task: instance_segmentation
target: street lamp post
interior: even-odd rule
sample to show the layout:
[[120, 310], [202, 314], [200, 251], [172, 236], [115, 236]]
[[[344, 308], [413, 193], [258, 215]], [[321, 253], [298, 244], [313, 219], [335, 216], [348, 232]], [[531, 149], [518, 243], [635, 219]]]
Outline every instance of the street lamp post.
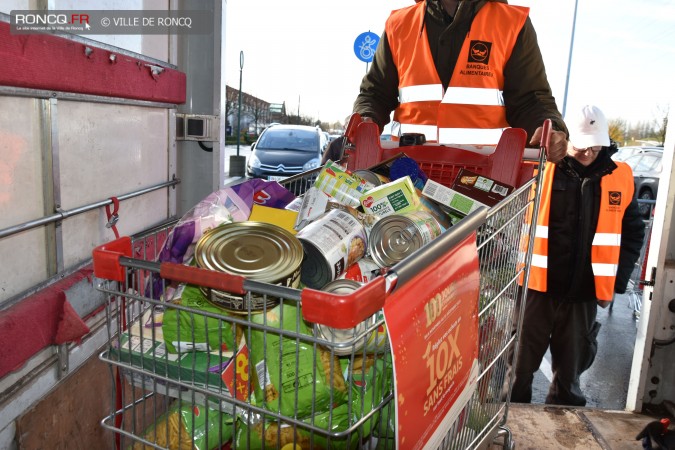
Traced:
[[570, 45], [568, 59], [568, 63], [566, 80], [563, 103], [562, 112], [563, 117], [565, 117], [567, 100], [572, 58], [572, 54], [573, 50], [577, 14], [578, 0], [575, 0], [575, 6], [574, 11], [572, 28]]
[[242, 95], [242, 83], [243, 75], [244, 55], [243, 51], [240, 51], [240, 81], [239, 85], [238, 106], [238, 112], [237, 135], [237, 156], [239, 156], [240, 136], [241, 115]]
[[243, 177], [245, 174], [245, 163], [246, 159], [244, 156], [240, 156], [240, 152], [241, 122], [242, 91], [243, 66], [244, 64], [244, 55], [243, 51], [240, 51], [240, 81], [239, 85], [238, 108], [237, 131], [237, 138], [236, 155], [230, 155], [230, 177]]

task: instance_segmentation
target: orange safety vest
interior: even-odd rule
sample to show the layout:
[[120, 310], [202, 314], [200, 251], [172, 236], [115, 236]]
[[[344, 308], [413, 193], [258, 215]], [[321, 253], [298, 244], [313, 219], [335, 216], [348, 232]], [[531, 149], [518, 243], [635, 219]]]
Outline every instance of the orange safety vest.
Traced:
[[424, 20], [426, 1], [409, 7], [394, 11], [386, 22], [385, 29], [395, 65], [399, 74], [399, 105], [394, 114], [394, 122], [400, 123], [400, 133], [424, 133], [427, 141], [445, 144], [473, 144], [496, 145], [504, 129], [508, 127], [503, 97], [504, 77], [504, 67], [509, 59], [518, 36], [528, 16], [529, 8], [514, 6], [501, 3], [489, 2], [479, 10], [465, 39], [447, 90], [443, 87], [437, 73], [429, 46]]
[[[624, 213], [634, 194], [634, 182], [631, 169], [626, 163], [616, 162], [618, 167], [610, 174], [602, 177], [600, 184], [601, 188], [601, 199], [597, 226], [592, 243], [591, 256], [592, 271], [594, 275], [596, 298], [600, 300], [612, 300], [620, 252], [622, 224]], [[555, 170], [555, 164], [548, 163], [544, 171], [541, 196], [530, 269], [528, 288], [543, 292], [547, 290], [548, 244], [548, 231], [551, 189]]]

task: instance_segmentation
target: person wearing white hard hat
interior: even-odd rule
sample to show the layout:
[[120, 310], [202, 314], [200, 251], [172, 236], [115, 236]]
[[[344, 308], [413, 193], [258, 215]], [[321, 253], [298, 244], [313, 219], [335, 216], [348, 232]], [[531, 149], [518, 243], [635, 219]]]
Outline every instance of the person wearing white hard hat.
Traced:
[[531, 402], [532, 380], [548, 348], [551, 352], [553, 378], [545, 402], [551, 404], [585, 406], [587, 400], [580, 389], [579, 376], [592, 365], [597, 352], [597, 336], [601, 325], [596, 321], [597, 306], [606, 307], [612, 302], [615, 293], [624, 293], [644, 239], [644, 226], [635, 197], [632, 171], [628, 164], [611, 160], [609, 150], [611, 145], [606, 117], [597, 106], [587, 104], [566, 121], [570, 135], [566, 157], [556, 163], [547, 163], [543, 175], [541, 200], [536, 226], [528, 288], [511, 400], [515, 402]]

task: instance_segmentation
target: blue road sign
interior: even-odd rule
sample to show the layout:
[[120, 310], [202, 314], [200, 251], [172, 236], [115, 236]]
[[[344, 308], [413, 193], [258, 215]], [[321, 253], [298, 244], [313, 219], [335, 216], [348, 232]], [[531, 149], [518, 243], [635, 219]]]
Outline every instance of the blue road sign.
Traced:
[[369, 31], [360, 34], [356, 39], [354, 43], [354, 51], [358, 59], [364, 62], [371, 62], [373, 58], [375, 51], [380, 39], [378, 35]]

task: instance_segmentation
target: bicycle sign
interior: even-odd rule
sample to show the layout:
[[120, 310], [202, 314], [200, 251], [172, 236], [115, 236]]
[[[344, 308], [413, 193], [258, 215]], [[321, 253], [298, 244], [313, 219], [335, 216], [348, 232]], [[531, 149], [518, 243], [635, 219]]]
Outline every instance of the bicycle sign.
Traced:
[[358, 59], [364, 62], [371, 62], [380, 39], [378, 35], [369, 31], [360, 34], [356, 39], [354, 43], [354, 51]]

